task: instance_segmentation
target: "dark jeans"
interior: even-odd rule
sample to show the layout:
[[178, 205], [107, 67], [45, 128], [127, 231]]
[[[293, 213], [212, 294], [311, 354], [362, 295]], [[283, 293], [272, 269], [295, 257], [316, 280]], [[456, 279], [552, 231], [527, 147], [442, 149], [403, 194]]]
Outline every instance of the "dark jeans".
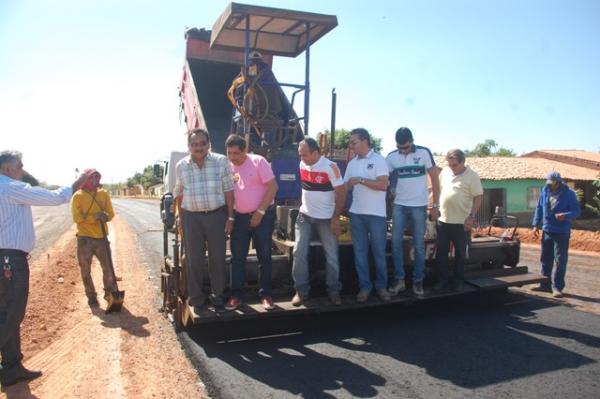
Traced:
[[206, 270], [206, 251], [208, 248], [208, 273], [210, 280], [212, 293], [211, 300], [215, 305], [222, 303], [222, 297], [226, 281], [226, 272], [225, 257], [226, 245], [225, 224], [227, 217], [226, 208], [210, 213], [192, 212], [183, 210], [182, 216], [186, 257], [185, 270], [189, 297], [191, 306], [200, 306], [204, 304], [206, 299], [203, 290], [203, 283]]
[[[20, 363], [23, 356], [21, 352], [20, 325], [24, 318], [28, 298], [29, 284], [29, 268], [26, 256], [14, 256], [10, 255], [8, 259], [12, 272], [12, 276], [10, 280], [5, 277], [0, 265], [0, 351], [2, 358], [2, 366], [6, 370]], [[0, 261], [1, 265], [5, 265], [5, 255], [0, 253]]]
[[243, 288], [246, 276], [245, 270], [250, 241], [252, 239], [256, 251], [259, 264], [258, 271], [259, 287], [259, 296], [263, 297], [272, 295], [272, 288], [271, 284], [272, 272], [272, 235], [274, 230], [275, 214], [274, 208], [270, 207], [265, 212], [260, 224], [252, 229], [250, 225], [251, 214], [244, 214], [236, 213], [230, 244], [232, 256], [231, 273], [231, 281], [232, 295], [239, 298], [243, 297]]
[[[570, 234], [552, 233], [544, 231], [543, 235], [541, 252], [542, 274], [547, 277], [551, 277], [552, 288], [561, 291], [565, 288], [565, 279], [568, 257], [568, 253]], [[555, 263], [556, 265], [553, 273], [553, 267]]]
[[455, 265], [454, 280], [458, 282], [464, 281], [464, 269], [468, 239], [467, 232], [465, 232], [463, 224], [449, 224], [438, 221], [437, 226], [437, 240], [436, 263], [438, 278], [438, 283], [442, 284], [447, 282], [448, 278], [448, 262], [450, 242], [454, 245], [455, 258], [454, 263]]

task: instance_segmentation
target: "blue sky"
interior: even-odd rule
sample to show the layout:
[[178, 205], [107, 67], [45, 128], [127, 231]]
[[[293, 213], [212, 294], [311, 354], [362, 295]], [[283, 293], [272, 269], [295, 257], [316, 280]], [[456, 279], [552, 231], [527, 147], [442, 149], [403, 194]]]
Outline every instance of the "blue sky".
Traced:
[[[311, 50], [311, 136], [329, 127], [332, 87], [338, 92], [337, 128], [367, 127], [375, 137], [382, 137], [385, 152], [394, 148], [393, 134], [400, 125], [412, 128], [416, 142], [440, 153], [454, 147], [467, 149], [488, 138], [519, 153], [545, 148], [600, 151], [600, 2], [592, 0], [500, 1], [424, 0], [404, 1], [253, 1], [252, 4], [337, 15], [339, 26], [319, 41]], [[122, 181], [149, 164], [166, 157], [171, 150], [185, 150], [184, 129], [178, 119], [178, 88], [184, 57], [184, 31], [186, 27], [210, 27], [229, 2], [220, 0], [168, 1], [1, 0], [0, 5], [0, 123], [2, 149], [22, 150], [26, 168], [36, 177], [50, 183], [70, 183], [76, 168], [94, 167], [103, 172], [105, 183]], [[275, 59], [273, 70], [280, 81], [302, 82], [305, 58], [285, 59], [279, 57]]]

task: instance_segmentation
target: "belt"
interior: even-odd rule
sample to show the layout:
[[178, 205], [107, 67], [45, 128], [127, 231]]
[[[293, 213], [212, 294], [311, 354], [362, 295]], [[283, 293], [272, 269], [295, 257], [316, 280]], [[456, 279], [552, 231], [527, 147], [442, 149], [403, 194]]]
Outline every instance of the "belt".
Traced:
[[[235, 214], [240, 215], [252, 216], [256, 211], [254, 211], [246, 213], [242, 213], [235, 211]], [[274, 209], [274, 205], [271, 205], [265, 209], [265, 213], [269, 211]]]
[[200, 214], [208, 214], [217, 212], [222, 211], [226, 211], [227, 209], [227, 205], [226, 207], [225, 205], [218, 208], [212, 210], [202, 211], [193, 211], [193, 213]]
[[0, 256], [9, 256], [22, 257], [26, 258], [30, 255], [27, 252], [15, 249], [0, 249]]

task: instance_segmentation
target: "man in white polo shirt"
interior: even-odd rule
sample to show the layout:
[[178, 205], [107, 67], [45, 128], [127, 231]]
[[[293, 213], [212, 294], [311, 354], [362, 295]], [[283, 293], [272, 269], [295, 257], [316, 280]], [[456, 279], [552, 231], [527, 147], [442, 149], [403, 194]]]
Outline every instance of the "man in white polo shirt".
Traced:
[[344, 178], [348, 188], [353, 190], [351, 206], [349, 210], [354, 253], [354, 260], [359, 282], [359, 291], [356, 298], [358, 302], [365, 302], [368, 298], [373, 287], [370, 276], [368, 257], [370, 247], [374, 257], [376, 272], [375, 289], [380, 299], [389, 302], [390, 298], [387, 288], [387, 269], [385, 251], [387, 235], [385, 198], [388, 185], [388, 169], [384, 158], [371, 149], [370, 135], [366, 129], [359, 128], [351, 131], [349, 145], [356, 155], [348, 164]]
[[414, 294], [420, 297], [424, 294], [423, 287], [425, 256], [425, 248], [424, 237], [425, 233], [429, 192], [428, 191], [428, 175], [431, 182], [433, 201], [431, 213], [431, 219], [436, 221], [439, 214], [438, 208], [439, 194], [439, 182], [433, 158], [429, 149], [425, 147], [415, 145], [412, 133], [408, 128], [402, 127], [397, 130], [395, 137], [398, 149], [390, 153], [386, 159], [391, 177], [392, 184], [396, 183], [395, 194], [392, 217], [392, 248], [394, 267], [394, 281], [389, 290], [391, 295], [396, 295], [400, 292], [405, 290], [405, 276], [403, 242], [405, 228], [409, 222], [412, 227], [412, 245], [414, 249], [413, 273], [412, 278]]
[[437, 264], [438, 280], [433, 289], [440, 291], [446, 288], [448, 277], [448, 261], [449, 243], [453, 242], [455, 253], [455, 268], [453, 290], [460, 291], [463, 285], [464, 277], [464, 266], [469, 235], [475, 221], [475, 216], [479, 209], [482, 201], [483, 190], [479, 175], [465, 164], [465, 156], [462, 150], [453, 149], [447, 152], [446, 159], [448, 166], [444, 168], [440, 174], [440, 184], [441, 188], [440, 201], [440, 215], [437, 225], [438, 231], [436, 260]]
[[295, 231], [294, 261], [292, 271], [296, 292], [292, 300], [292, 306], [300, 306], [309, 295], [310, 287], [308, 261], [308, 252], [313, 229], [317, 232], [322, 245], [326, 260], [326, 278], [327, 290], [331, 303], [335, 305], [341, 305], [338, 254], [338, 244], [337, 237], [340, 233], [339, 215], [345, 203], [345, 186], [339, 169], [335, 163], [321, 155], [318, 143], [312, 138], [307, 138], [299, 143], [300, 169], [300, 175], [302, 186], [302, 202], [296, 222]]

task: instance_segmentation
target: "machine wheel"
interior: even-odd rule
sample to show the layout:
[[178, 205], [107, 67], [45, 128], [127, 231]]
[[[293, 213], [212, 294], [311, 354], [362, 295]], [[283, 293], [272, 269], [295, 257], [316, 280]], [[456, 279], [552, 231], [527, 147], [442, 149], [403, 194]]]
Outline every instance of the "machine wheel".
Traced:
[[183, 318], [184, 318], [184, 306], [185, 306], [180, 299], [181, 298], [177, 298], [175, 307], [173, 310], [173, 318], [175, 330], [176, 332], [180, 332], [185, 330], [185, 326]]

